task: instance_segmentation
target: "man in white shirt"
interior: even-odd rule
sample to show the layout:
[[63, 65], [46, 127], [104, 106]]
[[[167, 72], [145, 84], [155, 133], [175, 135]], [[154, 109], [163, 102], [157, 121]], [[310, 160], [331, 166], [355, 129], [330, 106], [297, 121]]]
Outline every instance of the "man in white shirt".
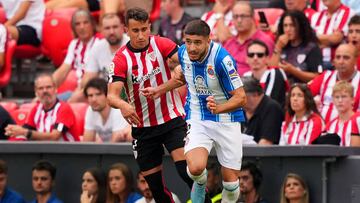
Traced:
[[121, 113], [119, 109], [115, 109], [110, 107], [107, 102], [107, 83], [104, 79], [98, 78], [94, 78], [89, 81], [86, 85], [84, 89], [84, 93], [89, 103], [89, 106], [86, 113], [85, 118], [85, 130], [83, 140], [84, 141], [115, 142], [128, 142], [132, 141], [131, 133], [131, 129], [130, 125], [126, 122]]
[[5, 11], [6, 16], [7, 20], [4, 24], [10, 34], [11, 37], [16, 40], [18, 45], [23, 44], [29, 44], [34, 46], [38, 46], [40, 45], [42, 29], [42, 22], [44, 18], [45, 10], [45, 6], [43, 0], [0, 0], [0, 2]]
[[0, 26], [0, 71], [1, 71], [5, 63], [5, 50], [7, 39], [7, 31], [5, 27], [1, 23]]

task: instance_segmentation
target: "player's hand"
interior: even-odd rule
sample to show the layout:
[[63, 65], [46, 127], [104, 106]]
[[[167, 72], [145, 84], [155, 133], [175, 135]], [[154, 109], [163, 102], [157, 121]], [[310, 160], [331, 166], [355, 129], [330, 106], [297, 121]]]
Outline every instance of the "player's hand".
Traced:
[[146, 88], [140, 89], [141, 94], [148, 98], [155, 99], [159, 98], [160, 96], [160, 95], [156, 88], [152, 87], [148, 87]]
[[284, 70], [284, 72], [289, 73], [293, 72], [292, 71], [292, 69], [296, 68], [290, 63], [285, 61], [286, 60], [281, 60], [281, 62], [279, 64], [279, 68], [280, 68]]
[[27, 129], [26, 129], [21, 126], [17, 125], [9, 124], [5, 129], [5, 135], [10, 137], [14, 137], [22, 135], [23, 136], [27, 134]]
[[126, 121], [131, 125], [140, 125], [140, 119], [136, 113], [135, 108], [129, 104], [127, 103], [121, 108], [120, 109], [122, 114]]
[[276, 46], [274, 46], [282, 49], [283, 48], [288, 44], [289, 40], [289, 39], [288, 35], [284, 34], [280, 35], [276, 43]]
[[94, 197], [93, 195], [89, 195], [87, 190], [84, 190], [81, 195], [80, 200], [81, 203], [91, 203]]
[[216, 109], [217, 111], [217, 105], [215, 101], [215, 98], [212, 96], [208, 96], [206, 99], [207, 103], [207, 107], [212, 114], [216, 114], [217, 113]]

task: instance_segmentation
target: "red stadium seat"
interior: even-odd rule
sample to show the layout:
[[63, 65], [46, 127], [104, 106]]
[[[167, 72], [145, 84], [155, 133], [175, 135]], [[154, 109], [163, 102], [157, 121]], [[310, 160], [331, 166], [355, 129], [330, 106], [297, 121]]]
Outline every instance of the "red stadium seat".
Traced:
[[73, 14], [76, 10], [76, 8], [68, 8], [66, 9], [59, 9], [51, 11], [47, 11], [43, 22], [42, 39], [42, 50], [43, 54], [50, 58], [55, 66], [57, 67], [61, 65], [66, 55], [68, 46], [72, 39], [74, 38], [71, 27], [71, 18]]
[[260, 9], [255, 9], [255, 19], [258, 24], [260, 18], [258, 14], [259, 11], [263, 11], [264, 12], [268, 22], [271, 25], [275, 25], [277, 21], [281, 16], [284, 12], [285, 11], [279, 8], [258, 8]]
[[87, 108], [88, 108], [88, 104], [86, 103], [69, 103], [75, 115], [76, 125], [76, 134], [79, 135], [83, 135], [84, 131], [85, 116]]
[[1, 103], [0, 101], [0, 105], [6, 110], [10, 113], [11, 112], [19, 108], [18, 107], [18, 106], [16, 102], [10, 101], [2, 101]]
[[160, 16], [161, 9], [160, 4], [161, 6], [161, 0], [153, 0], [152, 9], [150, 13], [150, 14], [149, 18], [151, 22], [153, 22], [159, 18]]
[[14, 40], [8, 40], [5, 51], [5, 61], [4, 66], [0, 72], [0, 86], [1, 88], [7, 86], [10, 80], [12, 72], [12, 59], [15, 49], [16, 45], [16, 41]]
[[24, 103], [19, 106], [19, 109], [25, 109], [30, 110], [38, 103], [34, 102], [30, 102], [32, 103]]
[[27, 117], [29, 114], [31, 109], [21, 109], [21, 108], [10, 112], [10, 113], [12, 117], [16, 123], [16, 124], [21, 125], [25, 124]]
[[75, 70], [71, 70], [65, 80], [58, 88], [58, 93], [62, 93], [68, 91], [74, 91], [76, 88], [78, 84], [76, 73], [76, 71]]
[[5, 11], [3, 7], [0, 7], [0, 23], [2, 24], [6, 22], [6, 15]]

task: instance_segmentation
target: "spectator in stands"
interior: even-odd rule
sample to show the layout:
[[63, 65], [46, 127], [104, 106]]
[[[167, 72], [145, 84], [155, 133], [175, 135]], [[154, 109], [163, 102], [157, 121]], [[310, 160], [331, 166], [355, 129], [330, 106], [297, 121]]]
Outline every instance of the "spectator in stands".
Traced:
[[161, 3], [161, 7], [163, 11], [165, 11], [166, 15], [161, 20], [161, 21], [158, 33], [161, 36], [166, 37], [170, 39], [179, 45], [183, 43], [182, 39], [182, 35], [183, 29], [187, 23], [191, 21], [193, 19], [190, 15], [185, 12], [183, 7], [184, 1], [185, 0], [162, 0]]
[[[356, 15], [352, 17], [349, 22], [349, 32], [347, 38], [348, 43], [350, 43], [354, 45], [357, 49], [358, 53], [360, 50], [360, 15]], [[357, 69], [360, 70], [360, 57], [358, 54], [357, 61]]]
[[235, 30], [233, 22], [232, 9], [236, 1], [234, 0], [215, 0], [215, 3], [211, 11], [208, 12], [202, 15], [201, 20], [204, 20], [209, 26], [211, 30], [210, 37], [212, 40], [222, 42], [226, 41], [226, 40], [235, 35], [236, 35], [236, 30]]
[[309, 191], [308, 187], [306, 183], [302, 177], [298, 175], [293, 173], [288, 173], [290, 174], [287, 174], [282, 185], [280, 193], [280, 203], [293, 203], [298, 202], [305, 203], [309, 203]]
[[89, 55], [85, 63], [85, 71], [83, 76], [81, 80], [81, 87], [76, 89], [74, 93], [74, 98], [82, 98], [83, 93], [83, 89], [90, 79], [98, 77], [107, 78], [107, 67], [109, 67], [116, 52], [120, 47], [124, 45], [129, 41], [129, 37], [124, 33], [124, 29], [123, 25], [119, 16], [115, 14], [107, 14], [102, 17], [101, 24], [101, 31], [104, 38], [96, 41], [93, 46], [89, 51]]
[[36, 194], [36, 198], [32, 201], [29, 203], [38, 203], [42, 202], [51, 203], [62, 203], [62, 201], [57, 198], [53, 192], [53, 187], [55, 184], [56, 168], [53, 164], [48, 161], [44, 160], [39, 160], [41, 161], [36, 162], [33, 167], [32, 170], [32, 182], [33, 190], [34, 190]]
[[8, 111], [1, 106], [0, 107], [0, 140], [7, 140], [8, 138], [9, 137], [5, 135], [5, 128], [10, 124], [15, 124], [15, 123], [12, 117], [10, 115]]
[[314, 14], [311, 21], [311, 25], [316, 32], [318, 38], [322, 49], [323, 59], [324, 63], [324, 67], [327, 69], [331, 68], [331, 62], [333, 58], [336, 47], [344, 40], [344, 36], [348, 35], [348, 23], [350, 18], [355, 14], [353, 10], [346, 6], [341, 3], [341, 0], [322, 0], [327, 9]]
[[135, 191], [133, 176], [133, 175], [129, 167], [122, 163], [114, 163], [110, 168], [108, 174], [107, 201], [110, 203], [119, 203], [117, 202], [133, 203], [137, 200], [141, 198], [141, 195]]
[[0, 5], [1, 3], [3, 8], [4, 8], [7, 20], [4, 24], [11, 37], [12, 38], [17, 41], [17, 45], [27, 44], [29, 45], [38, 46], [40, 45], [42, 29], [42, 22], [44, 18], [45, 12], [45, 6], [43, 0], [21, 0], [23, 1], [15, 0], [0, 0]]
[[209, 160], [207, 164], [207, 169], [208, 175], [206, 187], [207, 189], [207, 194], [210, 196], [212, 203], [220, 203], [222, 198], [222, 189], [223, 191], [222, 182], [221, 172], [220, 170], [221, 168], [219, 163], [215, 160], [211, 161]]
[[284, 13], [280, 20], [278, 27], [278, 34], [273, 55], [270, 61], [270, 65], [279, 67], [285, 71], [288, 76], [290, 83], [301, 82], [308, 82], [322, 72], [322, 56], [321, 51], [317, 44], [317, 38], [303, 12], [294, 10]]
[[3, 24], [0, 24], [0, 72], [5, 64], [5, 55], [6, 45], [8, 38], [8, 36], [6, 28]]
[[7, 182], [8, 168], [6, 162], [2, 160], [0, 160], [0, 202], [3, 203], [26, 203], [22, 196], [15, 191], [11, 189], [7, 186]]
[[85, 171], [82, 178], [82, 193], [80, 199], [80, 203], [106, 203], [106, 175], [104, 171], [102, 169], [98, 168], [90, 168]]
[[281, 124], [284, 119], [283, 111], [280, 105], [269, 97], [265, 95], [262, 88], [257, 80], [251, 77], [244, 77], [242, 79], [247, 97], [247, 103], [245, 107], [247, 121], [244, 126], [246, 130], [242, 131], [246, 134], [254, 137], [254, 141], [261, 145], [267, 145], [278, 144], [280, 136], [281, 128]]
[[100, 10], [100, 0], [50, 0], [46, 2], [46, 9], [53, 10], [53, 9], [70, 8], [78, 8], [87, 9], [91, 11], [96, 11]]
[[351, 140], [351, 134], [359, 134], [359, 132], [355, 132], [355, 129], [360, 129], [357, 125], [357, 119], [360, 119], [360, 115], [355, 113], [352, 107], [354, 103], [354, 87], [349, 82], [345, 81], [338, 81], [333, 88], [332, 94], [334, 105], [339, 115], [326, 124], [326, 132], [329, 134], [337, 134], [341, 139], [340, 146], [350, 146]]
[[310, 7], [309, 1], [307, 0], [285, 0], [285, 6], [287, 11], [293, 11], [295, 10], [302, 11], [309, 20], [310, 21], [312, 16], [316, 11]]
[[58, 100], [56, 96], [56, 85], [50, 74], [40, 74], [35, 80], [35, 93], [39, 101], [31, 110], [24, 126], [14, 125], [10, 124], [5, 128], [7, 136], [19, 138], [20, 137], [26, 138], [30, 140], [49, 140], [56, 141], [54, 140], [69, 141], [78, 141], [79, 139], [77, 134], [75, 134], [75, 116], [70, 106], [66, 103]]
[[83, 141], [95, 141], [97, 136], [98, 136], [101, 142], [128, 142], [132, 141], [131, 132], [131, 127], [126, 121], [123, 117], [120, 110], [112, 108], [107, 102], [107, 83], [104, 79], [98, 78], [94, 78], [87, 83], [84, 89], [84, 93], [88, 101], [89, 105], [85, 117], [85, 130], [84, 134]]
[[259, 192], [263, 177], [262, 173], [256, 164], [252, 162], [246, 161], [242, 163], [241, 169], [239, 174], [240, 188], [240, 194], [239, 201], [237, 202], [246, 203], [267, 203], [267, 201], [262, 198]]
[[123, 14], [126, 9], [126, 7], [125, 0], [102, 0], [100, 1], [101, 5], [101, 9], [102, 15], [109, 14], [120, 14], [120, 16], [123, 15]]
[[[99, 38], [95, 36], [95, 22], [88, 10], [79, 9], [73, 14], [71, 22], [72, 29], [74, 34], [76, 38], [71, 41], [68, 48], [66, 57], [62, 65], [56, 69], [57, 70], [53, 73], [53, 77], [57, 86], [60, 86], [65, 81], [69, 74], [71, 70], [76, 71], [76, 75], [78, 80], [79, 85], [80, 83], [85, 69], [85, 64], [88, 60], [88, 56], [90, 51], [95, 43]], [[81, 94], [76, 94], [72, 95], [72, 92], [66, 92], [59, 95], [60, 100], [67, 100], [70, 102], [75, 102], [79, 101], [83, 98]], [[78, 85], [77, 89], [81, 87]]]
[[281, 136], [279, 145], [309, 145], [317, 138], [318, 138], [325, 129], [325, 124], [318, 111], [315, 102], [311, 93], [306, 84], [300, 83], [295, 83], [291, 88], [287, 97], [287, 104], [286, 108], [287, 110], [285, 120], [282, 125]]
[[333, 88], [337, 81], [342, 80], [350, 82], [354, 88], [354, 94], [355, 102], [353, 108], [354, 111], [357, 111], [359, 107], [359, 103], [360, 91], [359, 85], [360, 79], [360, 72], [356, 69], [356, 65], [357, 51], [355, 46], [351, 44], [342, 44], [336, 50], [334, 62], [335, 70], [333, 71], [328, 70], [324, 72], [309, 83], [309, 87], [318, 104], [318, 108], [321, 115], [325, 122], [327, 123], [335, 118], [338, 114], [337, 110], [333, 107], [333, 99], [332, 94]]
[[237, 31], [237, 35], [232, 37], [224, 43], [224, 48], [233, 56], [236, 61], [238, 71], [241, 76], [246, 72], [250, 70], [250, 68], [246, 61], [246, 51], [249, 43], [253, 40], [257, 39], [261, 39], [268, 47], [271, 53], [269, 54], [271, 55], [274, 48], [274, 43], [272, 39], [266, 34], [260, 30], [256, 28], [254, 16], [254, 10], [249, 2], [241, 1], [235, 4], [232, 10], [233, 23]]
[[250, 67], [250, 71], [245, 73], [244, 72], [244, 76], [250, 76], [254, 78], [259, 81], [261, 86], [263, 89], [265, 94], [275, 100], [283, 107], [285, 106], [285, 98], [286, 92], [288, 88], [288, 83], [287, 78], [285, 73], [282, 69], [278, 68], [272, 68], [268, 67], [269, 55], [269, 50], [267, 46], [263, 41], [258, 40], [254, 40], [249, 43], [247, 50], [247, 58], [246, 60]]

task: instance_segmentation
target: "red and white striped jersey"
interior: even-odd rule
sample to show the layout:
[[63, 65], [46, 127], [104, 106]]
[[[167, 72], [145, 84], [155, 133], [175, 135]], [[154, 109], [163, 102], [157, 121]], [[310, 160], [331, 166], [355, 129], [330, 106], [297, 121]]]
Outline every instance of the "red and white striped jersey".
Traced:
[[53, 107], [49, 110], [44, 111], [42, 103], [38, 103], [32, 108], [25, 124], [25, 126], [33, 129], [39, 132], [50, 132], [53, 130], [57, 130], [62, 133], [62, 138], [61, 136], [60, 141], [79, 141], [79, 136], [75, 132], [75, 116], [70, 106], [65, 102], [61, 101], [57, 101]]
[[[202, 15], [201, 20], [205, 21], [209, 26], [211, 31], [210, 36], [212, 39], [216, 36], [216, 32], [217, 22], [218, 20], [214, 11], [210, 11]], [[224, 22], [225, 26], [229, 27], [231, 33], [235, 36], [237, 33], [236, 29], [232, 20], [232, 11], [228, 11], [224, 16]]]
[[180, 97], [177, 91], [174, 90], [167, 92], [159, 98], [154, 100], [147, 98], [141, 94], [139, 90], [148, 87], [156, 87], [168, 81], [171, 77], [171, 72], [166, 62], [166, 59], [177, 53], [177, 45], [169, 39], [156, 36], [150, 36], [150, 41], [148, 46], [140, 50], [132, 48], [129, 43], [118, 50], [113, 60], [112, 65], [114, 69], [109, 82], [114, 82], [121, 81], [125, 83], [125, 87], [129, 102], [135, 109], [140, 119], [141, 123], [138, 127], [146, 127], [159, 125], [179, 116], [183, 116], [184, 112]]
[[[332, 14], [330, 18], [328, 18], [328, 10], [326, 9], [322, 11], [315, 13], [312, 17], [311, 21], [311, 25], [318, 35], [321, 34], [329, 35], [334, 33], [334, 31], [340, 31], [346, 36], [348, 33], [348, 23], [350, 19], [355, 13], [353, 10], [346, 6], [342, 4], [337, 10], [336, 12]], [[323, 60], [329, 62], [330, 62], [334, 55], [337, 46], [333, 46], [331, 47], [327, 47], [322, 49], [323, 56]]]
[[350, 146], [351, 138], [351, 134], [354, 133], [354, 135], [359, 128], [357, 121], [359, 118], [360, 114], [354, 114], [348, 121], [342, 122], [339, 121], [339, 117], [337, 117], [328, 123], [327, 122], [326, 128], [326, 132], [329, 133], [336, 133], [341, 139], [340, 146]]
[[353, 126], [352, 129], [351, 135], [360, 136], [360, 112], [356, 112], [356, 116], [355, 114], [354, 119], [352, 119], [352, 123], [353, 121], [352, 126]]
[[[332, 96], [332, 92], [334, 86], [338, 80], [338, 74], [336, 70], [334, 71], [326, 71], [309, 82], [309, 87], [313, 95], [316, 96], [318, 95], [320, 98], [321, 106], [319, 110], [326, 124], [327, 123], [332, 120], [339, 115], [333, 103]], [[359, 86], [360, 80], [360, 73], [357, 69], [353, 78], [349, 81], [354, 88], [354, 101], [355, 101], [353, 110], [356, 111], [359, 109], [360, 90]]]
[[321, 116], [315, 113], [311, 113], [310, 115], [306, 115], [297, 122], [295, 116], [292, 117], [282, 123], [281, 134], [279, 145], [309, 145], [317, 138], [318, 138], [325, 129], [325, 124]]

